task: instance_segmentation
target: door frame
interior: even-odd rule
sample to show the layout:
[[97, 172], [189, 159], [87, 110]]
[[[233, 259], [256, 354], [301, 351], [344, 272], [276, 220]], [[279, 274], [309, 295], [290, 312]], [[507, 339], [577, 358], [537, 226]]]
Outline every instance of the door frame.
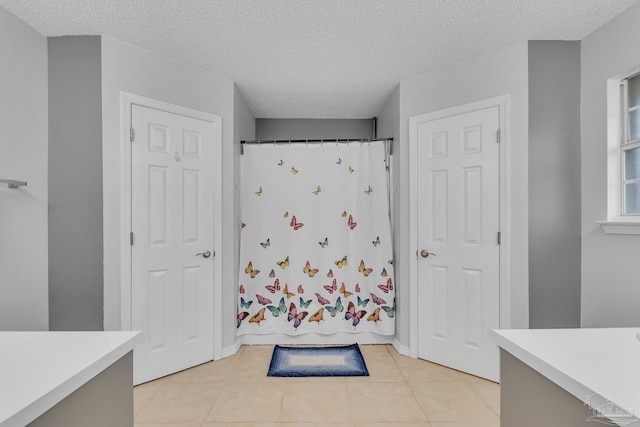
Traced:
[[213, 254], [213, 349], [212, 360], [222, 359], [222, 265], [221, 260], [222, 246], [221, 242], [222, 230], [222, 117], [217, 115], [196, 110], [125, 92], [121, 92], [121, 139], [122, 147], [121, 170], [122, 194], [120, 216], [121, 230], [120, 241], [120, 314], [121, 330], [131, 330], [132, 324], [132, 297], [131, 293], [132, 253], [130, 241], [132, 207], [131, 196], [131, 176], [132, 162], [130, 134], [132, 111], [132, 106], [136, 105], [209, 122], [215, 125], [213, 144], [214, 167], [213, 200], [214, 204], [213, 219]]
[[510, 138], [509, 119], [509, 95], [504, 95], [467, 104], [410, 117], [409, 124], [409, 225], [411, 232], [409, 237], [409, 276], [410, 326], [410, 356], [418, 358], [419, 330], [420, 326], [418, 320], [418, 237], [416, 232], [418, 225], [417, 198], [418, 194], [418, 164], [417, 157], [418, 145], [416, 128], [418, 124], [498, 106], [499, 112], [500, 134], [499, 167], [499, 230], [501, 234], [501, 241], [499, 251], [499, 278], [500, 282], [499, 299], [499, 319], [500, 328], [509, 328], [511, 324], [511, 262], [510, 258], [511, 236], [510, 197], [509, 193], [510, 183], [510, 168], [509, 145]]

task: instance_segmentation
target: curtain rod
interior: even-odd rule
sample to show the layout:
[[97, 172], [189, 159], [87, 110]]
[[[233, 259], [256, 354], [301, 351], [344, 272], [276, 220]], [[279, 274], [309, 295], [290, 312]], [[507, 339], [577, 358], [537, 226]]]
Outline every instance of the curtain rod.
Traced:
[[289, 143], [307, 143], [311, 142], [315, 143], [348, 142], [364, 142], [387, 141], [393, 141], [393, 138], [330, 138], [326, 139], [289, 139], [267, 140], [242, 140], [241, 143], [244, 144], [259, 144], [263, 143], [266, 144]]

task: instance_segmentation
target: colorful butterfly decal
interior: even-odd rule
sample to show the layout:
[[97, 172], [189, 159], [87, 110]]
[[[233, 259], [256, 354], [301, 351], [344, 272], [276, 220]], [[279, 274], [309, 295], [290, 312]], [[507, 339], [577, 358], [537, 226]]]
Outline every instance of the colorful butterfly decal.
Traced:
[[279, 306], [274, 306], [270, 305], [266, 307], [269, 309], [274, 317], [278, 317], [281, 313], [283, 314], [287, 312], [284, 297], [282, 297], [278, 305]]
[[291, 170], [290, 170], [293, 175], [294, 173], [294, 175], [298, 173], [298, 169], [297, 171], [294, 167], [291, 167]]
[[355, 288], [355, 292], [359, 293], [361, 291], [360, 287], [358, 283], [356, 283]]
[[345, 266], [347, 265], [347, 255], [346, 255], [340, 260], [338, 260], [333, 263], [340, 269]]
[[250, 308], [250, 307], [253, 302], [253, 300], [247, 302], [242, 296], [241, 299], [241, 308], [246, 309]]
[[237, 318], [237, 328], [239, 328], [242, 321], [243, 320], [247, 317], [248, 317], [249, 313], [245, 311], [238, 313]]
[[289, 260], [289, 256], [288, 256], [282, 261], [276, 261], [277, 265], [281, 267], [281, 269], [286, 269], [290, 264]]
[[248, 264], [247, 268], [245, 268], [245, 273], [249, 274], [251, 278], [255, 278], [258, 273], [259, 275], [260, 270], [254, 270], [252, 264], [251, 260]]
[[270, 239], [268, 238], [265, 243], [260, 242], [260, 244], [263, 248], [267, 249], [266, 248], [270, 246]]
[[284, 164], [283, 160], [279, 160], [281, 161], [277, 164], [280, 166], [283, 166]]
[[304, 294], [304, 289], [302, 285], [303, 284], [299, 284], [297, 290], [298, 293], [300, 294]]
[[386, 272], [386, 268], [383, 268], [382, 273], [381, 271], [381, 276], [383, 277], [387, 277], [388, 275], [387, 270]]
[[345, 211], [343, 211], [343, 214], [342, 212], [341, 217], [345, 218], [346, 216], [347, 218], [347, 212]]
[[249, 322], [251, 323], [255, 323], [260, 324], [261, 321], [265, 320], [265, 318], [264, 314], [266, 310], [265, 308], [262, 308], [255, 314], [250, 318]]
[[310, 299], [306, 301], [304, 301], [302, 297], [299, 298], [300, 302], [300, 307], [303, 308], [308, 308], [312, 300]]
[[367, 307], [365, 306], [369, 303], [370, 299], [364, 299], [363, 301], [359, 295], [357, 298], [357, 303], [359, 307]]
[[272, 269], [269, 275], [270, 278], [275, 278], [276, 276], [275, 271]]
[[353, 174], [355, 172], [355, 168], [354, 170], [350, 165], [348, 170], [350, 174]]
[[323, 288], [329, 292], [330, 294], [334, 294], [332, 293], [337, 290], [337, 280], [334, 278], [331, 285], [323, 285]]
[[315, 294], [317, 298], [319, 303], [322, 305], [330, 304], [330, 301], [318, 293], [315, 293]]
[[[341, 302], [341, 298], [339, 296], [336, 301], [336, 302], [335, 306], [327, 305], [325, 307], [330, 313], [332, 317], [335, 317], [338, 312], [342, 312], [344, 309], [344, 307]], [[326, 302], [329, 303], [329, 301]]]
[[321, 191], [321, 187], [318, 185], [316, 190], [314, 191], [311, 192], [315, 195], [318, 196]]
[[385, 293], [389, 293], [389, 291], [393, 290], [392, 280], [393, 279], [389, 278], [386, 285], [380, 284], [379, 283], [378, 288], [382, 290]]
[[306, 264], [304, 268], [303, 267], [303, 272], [309, 276], [310, 277], [314, 277], [314, 275], [320, 270], [313, 268], [311, 268], [310, 265], [309, 261], [306, 261]]
[[348, 220], [348, 226], [352, 231], [357, 225], [357, 223], [353, 221], [353, 219], [352, 215], [349, 215]]
[[324, 308], [321, 307], [316, 313], [309, 318], [309, 322], [316, 322], [319, 324], [320, 321], [324, 320], [323, 317]]
[[283, 292], [287, 298], [288, 299], [296, 295], [293, 293], [288, 291], [288, 284], [285, 284], [283, 291]]
[[363, 260], [361, 260], [361, 262], [358, 268], [358, 271], [362, 273], [366, 277], [370, 275], [373, 270], [372, 268], [367, 268]]
[[328, 279], [329, 278], [333, 278], [334, 277], [332, 269], [331, 268], [327, 274]]
[[337, 165], [341, 165], [342, 164], [342, 160], [340, 157], [336, 163]]
[[245, 289], [243, 285], [241, 284], [239, 289], [239, 293], [242, 294], [246, 293], [245, 292]]
[[339, 290], [339, 292], [343, 294], [345, 298], [347, 298], [353, 295], [353, 293], [346, 290], [346, 286], [345, 285], [343, 281]]
[[271, 300], [265, 297], [258, 294], [256, 294], [256, 298], [257, 298], [259, 304], [264, 305], [271, 304], [272, 302]]
[[356, 312], [353, 302], [349, 302], [348, 306], [347, 311], [345, 314], [345, 319], [348, 320], [352, 320], [352, 325], [353, 323], [354, 328], [358, 325], [360, 321], [364, 316], [367, 312], [364, 310], [360, 310]]
[[365, 194], [370, 195], [372, 191], [372, 189], [370, 185], [369, 185], [367, 189], [365, 190], [364, 191]]
[[386, 304], [386, 301], [373, 293], [370, 293], [372, 299], [374, 303], [378, 305], [385, 304]]
[[321, 247], [321, 248], [325, 248], [329, 243], [328, 244], [328, 239], [329, 238], [325, 237], [324, 241], [322, 241], [318, 242]]
[[261, 196], [263, 192], [263, 190], [261, 186], [260, 186], [258, 191], [257, 191], [254, 193], [258, 196]]
[[273, 285], [266, 285], [265, 287], [269, 292], [274, 293], [280, 290], [280, 284], [279, 279], [276, 279]]
[[373, 242], [372, 240], [372, 245], [373, 243], [374, 247], [376, 247], [380, 244], [380, 240], [379, 235]]
[[380, 317], [380, 309], [379, 307], [374, 310], [374, 313], [370, 314], [367, 318], [367, 321], [372, 321], [377, 323], [377, 322], [381, 320]]
[[295, 215], [293, 215], [291, 220], [290, 222], [290, 226], [296, 231], [305, 225], [302, 223], [298, 223]]
[[382, 309], [387, 313], [388, 317], [393, 318], [395, 314], [396, 305], [395, 298], [394, 299], [392, 307], [386, 306], [382, 306]]
[[286, 211], [283, 216], [284, 218], [288, 218], [289, 217], [289, 213], [290, 212]]
[[294, 320], [294, 324], [293, 325], [295, 329], [300, 326], [301, 322], [305, 319], [308, 314], [308, 312], [306, 311], [302, 311], [298, 314], [297, 309], [294, 303], [291, 303], [288, 315], [288, 321]]

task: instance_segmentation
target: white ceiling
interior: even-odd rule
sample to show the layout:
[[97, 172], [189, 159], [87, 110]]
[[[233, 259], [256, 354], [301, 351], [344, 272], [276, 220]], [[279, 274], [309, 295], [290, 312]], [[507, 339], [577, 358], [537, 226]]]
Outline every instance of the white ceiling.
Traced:
[[503, 47], [528, 40], [580, 40], [638, 0], [253, 0], [0, 0], [1, 5], [46, 36], [75, 35], [105, 35], [200, 68], [216, 72], [234, 80], [256, 118], [368, 118], [375, 115], [402, 79]]

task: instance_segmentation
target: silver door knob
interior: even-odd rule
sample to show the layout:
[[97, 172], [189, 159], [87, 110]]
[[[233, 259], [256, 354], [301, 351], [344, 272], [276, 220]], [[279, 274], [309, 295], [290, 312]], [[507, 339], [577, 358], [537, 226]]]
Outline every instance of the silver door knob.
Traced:
[[420, 251], [420, 255], [424, 258], [426, 258], [430, 256], [431, 255], [435, 256], [436, 254], [425, 249], [424, 249]]
[[197, 253], [196, 256], [200, 255], [204, 257], [205, 258], [209, 258], [211, 256], [211, 252], [208, 250], [206, 250], [201, 253]]

